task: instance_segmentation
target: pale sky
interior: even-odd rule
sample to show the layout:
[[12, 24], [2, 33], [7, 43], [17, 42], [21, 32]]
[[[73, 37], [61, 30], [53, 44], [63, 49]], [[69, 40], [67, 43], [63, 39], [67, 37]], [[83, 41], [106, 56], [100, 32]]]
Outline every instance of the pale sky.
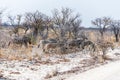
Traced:
[[62, 7], [67, 7], [72, 9], [77, 13], [78, 11], [81, 15], [82, 21], [82, 25], [88, 27], [92, 26], [91, 24], [91, 20], [92, 20], [98, 17], [106, 16], [116, 19], [120, 19], [120, 0], [0, 0], [0, 8], [6, 8], [5, 14], [3, 15], [10, 14], [24, 14], [22, 13], [33, 11], [31, 12], [38, 10], [41, 12], [42, 12], [48, 15], [51, 15], [51, 11], [55, 8], [60, 9]]

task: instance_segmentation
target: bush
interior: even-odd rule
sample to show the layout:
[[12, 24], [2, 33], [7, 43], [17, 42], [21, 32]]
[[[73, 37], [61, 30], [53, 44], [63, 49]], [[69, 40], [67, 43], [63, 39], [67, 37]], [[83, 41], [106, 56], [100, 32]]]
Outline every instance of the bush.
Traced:
[[31, 39], [31, 44], [35, 45], [37, 42], [36, 38], [31, 34], [27, 35], [27, 37]]

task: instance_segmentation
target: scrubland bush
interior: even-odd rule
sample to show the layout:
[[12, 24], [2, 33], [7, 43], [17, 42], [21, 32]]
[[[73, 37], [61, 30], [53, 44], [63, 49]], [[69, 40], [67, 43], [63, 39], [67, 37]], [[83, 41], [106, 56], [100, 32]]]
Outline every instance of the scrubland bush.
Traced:
[[28, 34], [27, 37], [31, 39], [31, 44], [35, 45], [37, 43], [35, 38], [32, 34]]
[[[20, 45], [24, 42], [26, 42], [25, 39], [26, 39], [25, 37], [29, 38], [32, 45], [34, 45], [39, 46], [36, 44], [40, 42], [40, 40], [47, 40], [51, 38], [56, 40], [55, 44], [59, 44], [59, 46], [55, 46], [51, 48], [47, 48], [49, 54], [50, 53], [58, 53], [63, 54], [81, 51], [90, 47], [92, 48], [92, 49], [89, 49], [90, 53], [94, 56], [94, 55], [97, 56], [92, 50], [93, 48], [99, 53], [100, 49], [103, 53], [103, 57], [106, 53], [105, 54], [106, 50], [108, 47], [112, 47], [114, 42], [117, 41], [118, 43], [116, 44], [120, 44], [119, 41], [119, 35], [115, 36], [115, 33], [119, 33], [119, 21], [117, 24], [112, 22], [111, 18], [107, 17], [98, 18], [92, 21], [92, 24], [98, 27], [93, 30], [81, 27], [81, 23], [82, 21], [79, 14], [75, 14], [72, 9], [68, 8], [63, 8], [60, 10], [57, 9], [53, 10], [53, 14], [52, 17], [50, 17], [38, 11], [25, 13], [23, 23], [21, 21], [22, 15], [19, 15], [15, 16], [15, 18], [11, 16], [7, 16], [10, 21], [10, 23], [13, 28], [13, 32], [8, 33], [11, 34], [13, 34], [16, 36], [17, 34], [17, 39], [22, 36], [25, 36], [21, 43]], [[5, 35], [0, 30], [0, 46], [2, 53], [1, 51], [0, 56], [4, 56], [5, 58], [12, 59], [31, 59], [34, 57], [36, 57], [40, 59], [39, 54], [38, 56], [35, 52], [36, 55], [32, 56], [32, 50], [30, 46], [26, 46], [25, 48], [17, 47], [16, 45], [13, 49], [13, 47], [9, 47], [10, 48], [6, 49], [6, 45], [8, 48], [9, 41], [10, 39], [11, 41], [10, 35], [9, 36], [3, 36]], [[18, 28], [23, 26], [25, 30], [25, 34], [20, 34]], [[26, 34], [27, 29], [28, 30], [30, 30], [30, 34]], [[49, 42], [50, 45], [53, 42]], [[1, 30], [2, 30], [1, 26], [0, 29]], [[6, 43], [7, 41], [8, 39], [8, 43]], [[43, 47], [43, 49], [45, 48], [47, 47]], [[114, 33], [110, 32], [113, 31]], [[91, 46], [95, 45], [94, 47]], [[14, 42], [13, 45], [15, 45]], [[72, 43], [71, 45], [69, 44]], [[116, 38], [117, 36], [117, 40]]]

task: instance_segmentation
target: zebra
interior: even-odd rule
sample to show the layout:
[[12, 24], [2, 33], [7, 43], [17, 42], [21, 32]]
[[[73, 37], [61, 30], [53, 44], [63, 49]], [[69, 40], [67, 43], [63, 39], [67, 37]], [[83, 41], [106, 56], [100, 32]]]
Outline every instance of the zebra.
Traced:
[[93, 48], [93, 51], [95, 51], [95, 47], [96, 48], [94, 43], [92, 41], [86, 40], [88, 41], [83, 41], [80, 46], [81, 46], [82, 49], [86, 49], [84, 48], [89, 46], [92, 50]]
[[12, 44], [17, 44], [21, 46], [24, 45], [26, 47], [28, 47], [28, 43], [31, 44], [31, 38], [27, 37], [28, 36], [25, 36], [21, 37], [16, 37], [9, 42], [8, 46], [10, 46]]

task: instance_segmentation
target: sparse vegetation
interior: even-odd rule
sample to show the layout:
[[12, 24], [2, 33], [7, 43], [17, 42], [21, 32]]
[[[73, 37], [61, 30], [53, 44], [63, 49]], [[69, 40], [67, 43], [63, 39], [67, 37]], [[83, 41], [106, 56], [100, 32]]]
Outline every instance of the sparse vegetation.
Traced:
[[[85, 67], [92, 66], [96, 64], [101, 64], [106, 62], [106, 60], [115, 60], [109, 56], [108, 53], [108, 48], [114, 49], [116, 46], [120, 46], [119, 40], [120, 30], [120, 22], [112, 19], [108, 17], [98, 18], [97, 18], [91, 22], [96, 27], [94, 28], [89, 28], [81, 27], [82, 20], [79, 14], [75, 14], [72, 9], [68, 8], [62, 8], [61, 10], [55, 9], [54, 8], [52, 17], [46, 15], [41, 12], [38, 11], [25, 13], [25, 15], [9, 16], [8, 17], [10, 27], [6, 28], [7, 27], [0, 27], [0, 59], [5, 59], [11, 61], [15, 60], [16, 61], [23, 61], [25, 60], [30, 61], [30, 64], [35, 64], [39, 65], [44, 64], [44, 65], [49, 64], [47, 67], [52, 65], [59, 64], [62, 62], [69, 63], [69, 64], [73, 63], [74, 65], [74, 60], [72, 63], [72, 58], [80, 60], [76, 62], [75, 63], [75, 67], [71, 67], [73, 68], [73, 70], [63, 71], [65, 72], [60, 72], [56, 69], [48, 73], [43, 77], [47, 79], [48, 79], [58, 75], [60, 75], [60, 73], [64, 74], [70, 72], [74, 72], [74, 70], [78, 70], [82, 67], [76, 67], [76, 64], [82, 64], [84, 68]], [[21, 74], [18, 72], [11, 72], [11, 74]], [[88, 58], [90, 59], [85, 59], [81, 60], [82, 57], [83, 59], [83, 56]], [[59, 60], [54, 61], [50, 59], [55, 59], [54, 58]], [[36, 69], [32, 68], [29, 69], [37, 71]], [[23, 19], [21, 18], [24, 17]]]
[[[5, 46], [5, 45], [9, 47], [8, 49], [11, 48], [16, 48], [16, 49], [21, 47], [25, 45], [26, 49], [30, 47], [30, 45], [35, 45], [39, 47], [37, 48], [42, 48], [39, 46], [42, 46], [43, 52], [44, 54], [44, 51], [48, 53], [69, 53], [78, 52], [88, 48], [92, 48], [88, 50], [92, 52], [90, 53], [95, 53], [97, 46], [99, 46], [102, 44], [103, 46], [107, 44], [105, 42], [105, 44], [100, 43], [101, 39], [102, 39], [103, 43], [104, 41], [108, 42], [111, 41], [111, 36], [115, 35], [115, 39], [117, 43], [119, 40], [119, 23], [112, 21], [112, 19], [108, 17], [98, 18], [92, 21], [92, 24], [96, 26], [98, 28], [94, 28], [97, 30], [90, 30], [85, 28], [81, 28], [81, 23], [82, 21], [79, 14], [74, 14], [73, 10], [69, 8], [62, 8], [61, 10], [55, 9], [52, 11], [53, 15], [54, 16], [50, 17], [38, 11], [34, 12], [29, 12], [24, 15], [10, 16], [9, 14], [8, 18], [10, 25], [14, 28], [11, 28], [11, 31], [8, 31], [8, 34], [9, 38], [8, 43], [2, 41], [2, 37], [1, 40], [1, 49], [6, 47]], [[111, 29], [110, 31], [111, 28], [114, 32], [115, 33], [110, 35], [110, 36], [106, 35], [111, 33]], [[102, 36], [103, 37], [103, 35], [108, 38], [100, 38], [98, 38]], [[56, 42], [49, 41], [49, 39], [56, 41]], [[23, 16], [24, 18], [23, 22], [21, 22], [22, 18]], [[21, 30], [18, 30], [21, 28], [23, 31], [23, 35]], [[28, 33], [27, 32], [28, 30], [32, 31]], [[100, 36], [99, 34], [97, 31], [101, 32], [100, 33]], [[14, 46], [9, 46], [12, 44]], [[14, 32], [12, 33], [11, 32], [12, 30]], [[41, 43], [40, 40], [43, 40]], [[11, 35], [12, 37], [11, 39], [10, 37]], [[99, 47], [100, 48], [102, 49], [102, 47]], [[52, 35], [52, 36], [49, 35], [53, 34]], [[114, 42], [115, 41], [111, 42], [114, 43]], [[1, 31], [3, 30], [2, 28]], [[21, 46], [17, 46], [20, 45], [21, 45]], [[10, 32], [11, 34], [9, 34]], [[6, 39], [8, 39], [7, 37]], [[104, 51], [103, 52], [104, 54]]]

